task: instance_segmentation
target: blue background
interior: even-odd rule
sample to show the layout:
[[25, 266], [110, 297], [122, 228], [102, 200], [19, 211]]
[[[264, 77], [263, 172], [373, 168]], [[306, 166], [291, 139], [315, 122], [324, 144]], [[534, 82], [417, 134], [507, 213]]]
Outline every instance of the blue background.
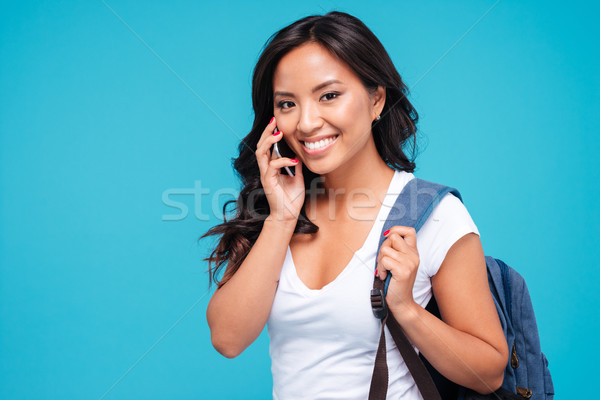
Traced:
[[231, 165], [239, 140], [248, 133], [253, 119], [250, 98], [252, 68], [266, 39], [278, 29], [306, 15], [338, 9], [359, 16], [381, 40], [411, 91], [411, 99], [420, 114], [421, 150], [416, 176], [458, 187], [479, 230], [486, 254], [502, 258], [526, 277], [536, 311], [543, 351], [547, 354], [559, 398], [594, 398], [599, 346], [593, 335], [599, 328], [598, 270], [599, 178], [595, 157], [599, 147], [598, 6], [579, 1], [517, 1], [335, 2], [174, 2], [109, 0], [85, 2], [1, 2], [0, 17], [0, 399], [249, 399], [270, 397], [272, 384], [266, 332], [238, 358], [228, 361], [212, 348], [204, 312], [209, 298], [205, 257], [214, 241], [196, 239], [219, 221], [221, 205], [239, 189]]

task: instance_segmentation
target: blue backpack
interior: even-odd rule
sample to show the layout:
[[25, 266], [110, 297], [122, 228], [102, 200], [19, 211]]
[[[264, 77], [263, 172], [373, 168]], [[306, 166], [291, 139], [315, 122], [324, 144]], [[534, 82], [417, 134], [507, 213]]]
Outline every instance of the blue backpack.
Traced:
[[[460, 400], [491, 399], [515, 399], [552, 400], [554, 396], [553, 384], [545, 355], [541, 352], [539, 336], [535, 317], [529, 293], [523, 277], [500, 260], [486, 255], [486, 261], [489, 284], [510, 352], [510, 358], [505, 370], [503, 384], [496, 392], [486, 395], [482, 395], [449, 381], [431, 366], [423, 356], [416, 353], [391, 313], [387, 312], [385, 297], [391, 276], [389, 273], [385, 282], [375, 277], [371, 298], [374, 315], [383, 321], [380, 343], [376, 358], [369, 399], [385, 399], [387, 387], [387, 365], [385, 359], [385, 340], [383, 326], [387, 326], [424, 399], [456, 399]], [[433, 210], [448, 192], [463, 200], [457, 189], [415, 178], [408, 182], [397, 198], [384, 224], [382, 232], [396, 225], [411, 226], [417, 231], [421, 228]], [[440, 319], [440, 314], [434, 297], [426, 308]], [[386, 238], [381, 235], [379, 248]]]

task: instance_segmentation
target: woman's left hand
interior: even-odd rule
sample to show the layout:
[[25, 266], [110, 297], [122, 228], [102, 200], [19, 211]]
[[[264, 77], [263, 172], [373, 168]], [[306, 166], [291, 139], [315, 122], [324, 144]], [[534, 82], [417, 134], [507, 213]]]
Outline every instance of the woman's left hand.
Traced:
[[388, 306], [392, 312], [401, 309], [408, 308], [414, 305], [413, 288], [420, 260], [417, 248], [416, 232], [414, 228], [403, 226], [394, 226], [385, 234], [386, 238], [380, 248], [377, 260], [377, 273], [380, 279], [385, 280], [389, 271], [392, 275], [387, 292], [386, 299]]

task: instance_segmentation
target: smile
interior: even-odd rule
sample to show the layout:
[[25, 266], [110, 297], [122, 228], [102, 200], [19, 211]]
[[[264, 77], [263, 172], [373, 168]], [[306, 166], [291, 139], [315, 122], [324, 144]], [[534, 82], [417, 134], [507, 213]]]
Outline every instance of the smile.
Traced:
[[332, 145], [337, 139], [339, 135], [334, 136], [330, 137], [314, 142], [302, 142], [303, 148], [307, 154], [318, 154], [324, 151]]

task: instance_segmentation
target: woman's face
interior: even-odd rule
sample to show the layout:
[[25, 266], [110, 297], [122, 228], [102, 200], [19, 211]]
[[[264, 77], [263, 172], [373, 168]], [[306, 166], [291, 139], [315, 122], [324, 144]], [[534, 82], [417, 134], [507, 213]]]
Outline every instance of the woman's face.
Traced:
[[319, 174], [326, 174], [349, 162], [369, 141], [373, 141], [370, 125], [381, 112], [385, 98], [385, 89], [381, 87], [375, 94], [370, 94], [355, 73], [344, 63], [319, 44], [309, 42], [294, 49], [285, 55], [277, 65], [273, 79], [274, 101], [274, 114], [278, 128], [283, 132], [283, 137], [295, 153], [312, 172]]

